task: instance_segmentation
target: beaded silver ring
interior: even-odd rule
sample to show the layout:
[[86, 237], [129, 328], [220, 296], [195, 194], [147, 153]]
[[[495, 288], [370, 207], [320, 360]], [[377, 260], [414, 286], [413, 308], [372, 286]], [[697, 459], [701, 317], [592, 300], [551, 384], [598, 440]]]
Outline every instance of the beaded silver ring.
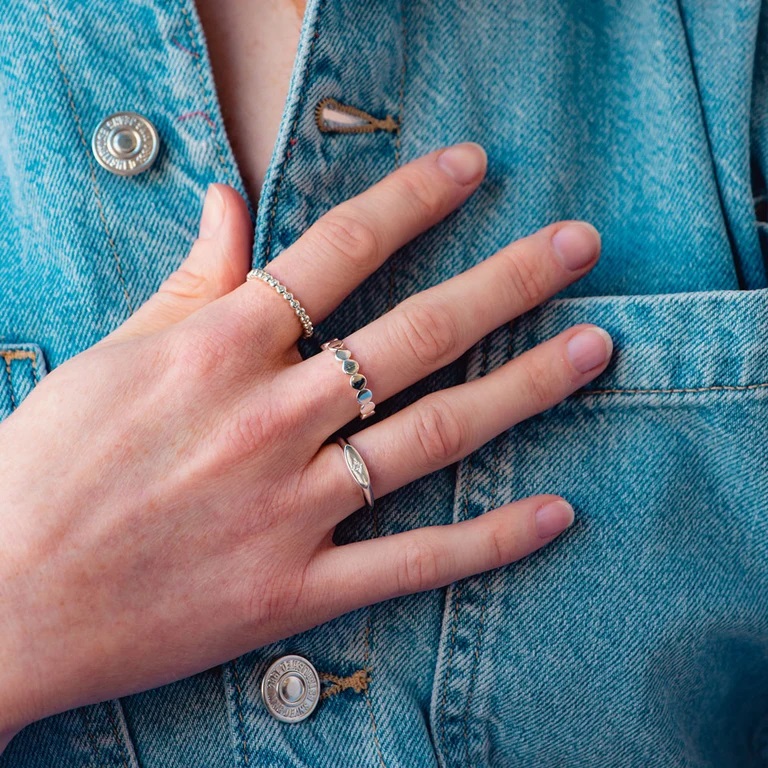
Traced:
[[312, 336], [314, 331], [313, 325], [307, 313], [296, 298], [288, 290], [286, 286], [281, 283], [268, 272], [260, 268], [255, 268], [248, 272], [246, 279], [250, 281], [257, 279], [262, 281], [275, 288], [276, 292], [291, 305], [302, 326], [303, 332], [303, 338], [308, 338]]
[[338, 339], [333, 339], [320, 345], [322, 350], [329, 349], [335, 353], [335, 358], [341, 362], [343, 372], [350, 376], [349, 384], [356, 393], [356, 399], [360, 406], [360, 418], [364, 420], [375, 414], [375, 404], [372, 399], [372, 391], [366, 387], [368, 379], [359, 372], [359, 364], [351, 358], [351, 351], [345, 348], [342, 341]]

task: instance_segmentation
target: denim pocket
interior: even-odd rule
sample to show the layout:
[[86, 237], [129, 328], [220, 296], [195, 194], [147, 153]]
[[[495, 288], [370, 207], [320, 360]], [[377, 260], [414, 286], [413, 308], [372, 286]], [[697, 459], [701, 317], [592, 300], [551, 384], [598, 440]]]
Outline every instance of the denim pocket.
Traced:
[[4, 371], [0, 371], [0, 421], [8, 416], [23, 400], [46, 373], [46, 364], [41, 348], [34, 344], [0, 344], [0, 363], [4, 366]]
[[470, 352], [469, 378], [480, 376], [519, 353], [577, 322], [593, 322], [606, 328], [616, 341], [613, 362], [600, 378], [558, 406], [511, 429], [464, 460], [458, 470], [454, 520], [471, 518], [514, 499], [542, 492], [560, 493], [576, 507], [576, 523], [564, 536], [523, 561], [452, 584], [447, 593], [431, 712], [437, 749], [443, 766], [475, 765], [728, 767], [764, 765], [754, 746], [768, 714], [768, 410], [768, 291], [751, 291], [555, 300], [486, 338]]

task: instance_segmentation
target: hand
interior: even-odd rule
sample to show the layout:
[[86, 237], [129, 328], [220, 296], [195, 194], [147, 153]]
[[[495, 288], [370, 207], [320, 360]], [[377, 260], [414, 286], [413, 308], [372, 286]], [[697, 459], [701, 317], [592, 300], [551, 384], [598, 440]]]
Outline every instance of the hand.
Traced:
[[[133, 317], [102, 341], [53, 370], [0, 427], [2, 503], [0, 521], [0, 729], [7, 737], [31, 721], [74, 707], [155, 687], [197, 672], [360, 607], [395, 596], [428, 589], [516, 560], [549, 542], [572, 521], [572, 509], [555, 495], [523, 499], [468, 521], [337, 546], [331, 541], [335, 525], [362, 505], [361, 492], [345, 468], [340, 447], [326, 439], [360, 412], [352, 391], [332, 353], [325, 351], [303, 361], [295, 344], [302, 329], [291, 308], [261, 281], [244, 282], [250, 259], [252, 232], [244, 201], [229, 187], [216, 184], [208, 194], [199, 237], [183, 265]], [[489, 332], [557, 292], [587, 272], [598, 258], [599, 236], [586, 224], [559, 222], [506, 247], [468, 271], [412, 297], [344, 339], [380, 402], [453, 360]], [[475, 381], [430, 394], [386, 419], [375, 419], [350, 439], [366, 460], [377, 497], [461, 458], [512, 425], [555, 404], [603, 371], [612, 350], [608, 335], [590, 325], [570, 329]], [[269, 265], [269, 271], [295, 294], [317, 324], [393, 252], [460, 205], [479, 183], [486, 163], [477, 145], [457, 145], [450, 174], [449, 154], [440, 149], [411, 162], [358, 196], [329, 211]]]

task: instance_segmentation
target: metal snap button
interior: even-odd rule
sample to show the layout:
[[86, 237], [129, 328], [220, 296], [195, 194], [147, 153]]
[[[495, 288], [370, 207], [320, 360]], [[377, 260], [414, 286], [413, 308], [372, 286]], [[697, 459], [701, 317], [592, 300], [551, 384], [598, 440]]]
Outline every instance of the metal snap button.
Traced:
[[315, 668], [306, 658], [296, 655], [285, 655], [273, 662], [263, 676], [261, 686], [261, 696], [268, 710], [276, 719], [286, 722], [298, 722], [309, 716], [317, 706], [320, 696], [320, 680]]
[[145, 117], [137, 113], [124, 111], [111, 114], [102, 120], [94, 131], [91, 144], [93, 153], [99, 164], [107, 170], [121, 176], [131, 176], [142, 172], [151, 167], [157, 156], [159, 145], [159, 135], [154, 125]]

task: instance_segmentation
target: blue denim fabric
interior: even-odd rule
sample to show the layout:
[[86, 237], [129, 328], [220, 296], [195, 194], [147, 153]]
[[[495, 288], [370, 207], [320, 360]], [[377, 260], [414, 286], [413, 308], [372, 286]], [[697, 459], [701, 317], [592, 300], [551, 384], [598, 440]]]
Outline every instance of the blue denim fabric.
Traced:
[[[603, 257], [593, 272], [553, 301], [487, 336], [458, 361], [376, 408], [382, 419], [425, 393], [479, 376], [576, 321], [600, 323], [615, 337], [616, 356], [604, 375], [562, 404], [504, 433], [461, 462], [378, 500], [373, 517], [362, 509], [337, 528], [338, 543], [476, 516], [507, 501], [537, 492], [559, 492], [574, 503], [578, 520], [563, 538], [524, 561], [435, 590], [374, 605], [163, 688], [54, 715], [23, 730], [0, 758], [0, 768], [101, 768], [274, 767], [645, 766], [720, 768], [768, 766], [768, 300], [764, 237], [753, 203], [765, 197], [768, 168], [768, 20], [759, 0], [507, 1], [309, 0], [283, 120], [260, 199], [248, 202], [257, 227], [253, 263], [267, 264], [324, 212], [414, 157], [455, 140], [478, 140], [490, 154], [487, 178], [465, 206], [396, 254], [318, 327], [317, 338], [342, 337], [416, 292], [471, 267], [505, 244], [555, 219], [584, 217], [603, 233]], [[0, 19], [0, 352], [0, 418], [11, 411], [46, 371], [92, 344], [123, 321], [182, 259], [194, 239], [205, 186], [217, 180], [244, 189], [221, 118], [202, 30], [192, 0], [6, 0]], [[120, 178], [95, 165], [89, 135], [106, 113], [135, 109], [156, 123], [163, 143], [155, 167], [138, 177]], [[307, 656], [320, 672], [325, 697], [310, 719], [292, 726], [271, 718], [259, 698], [260, 679], [273, 658], [289, 651]], [[397, 123], [397, 131], [320, 132], [314, 106], [327, 96]]]

